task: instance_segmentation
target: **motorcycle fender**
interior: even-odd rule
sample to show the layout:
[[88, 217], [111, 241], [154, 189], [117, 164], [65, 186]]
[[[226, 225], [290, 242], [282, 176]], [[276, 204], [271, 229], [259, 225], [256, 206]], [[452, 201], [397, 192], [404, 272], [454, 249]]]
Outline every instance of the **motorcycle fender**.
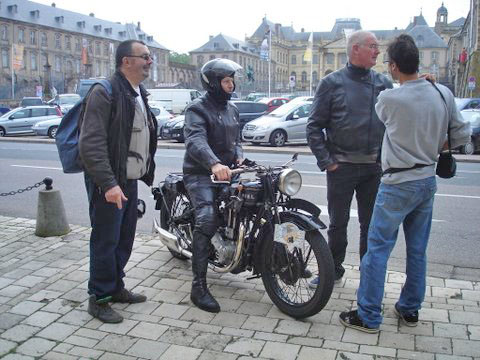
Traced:
[[288, 211], [283, 211], [279, 213], [280, 217], [282, 223], [287, 222], [291, 222], [297, 225], [301, 230], [306, 231], [316, 230], [321, 229], [325, 229], [326, 226], [320, 219], [300, 213], [296, 211], [286, 210]]

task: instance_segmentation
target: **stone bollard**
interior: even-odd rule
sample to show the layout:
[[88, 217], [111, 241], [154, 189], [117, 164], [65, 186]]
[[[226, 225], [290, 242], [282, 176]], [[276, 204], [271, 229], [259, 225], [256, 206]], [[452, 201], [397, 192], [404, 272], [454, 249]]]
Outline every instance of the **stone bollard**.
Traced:
[[70, 230], [66, 217], [65, 210], [59, 190], [53, 190], [52, 184], [53, 180], [50, 178], [45, 178], [44, 182], [46, 186], [44, 190], [40, 190], [39, 193], [37, 211], [36, 228], [35, 235], [42, 237], [58, 236], [68, 234]]

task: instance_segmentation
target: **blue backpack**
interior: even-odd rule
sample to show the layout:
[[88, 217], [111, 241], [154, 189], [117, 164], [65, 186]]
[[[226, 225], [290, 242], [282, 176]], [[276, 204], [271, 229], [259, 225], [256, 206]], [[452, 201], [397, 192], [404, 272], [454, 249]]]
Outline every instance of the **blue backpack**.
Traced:
[[79, 159], [79, 154], [78, 143], [80, 130], [78, 126], [80, 118], [83, 116], [87, 100], [91, 90], [95, 84], [101, 84], [106, 90], [109, 96], [112, 96], [112, 87], [110, 81], [106, 79], [102, 79], [93, 84], [86, 96], [64, 115], [58, 127], [55, 139], [60, 159], [64, 173], [78, 173], [83, 171], [83, 168]]

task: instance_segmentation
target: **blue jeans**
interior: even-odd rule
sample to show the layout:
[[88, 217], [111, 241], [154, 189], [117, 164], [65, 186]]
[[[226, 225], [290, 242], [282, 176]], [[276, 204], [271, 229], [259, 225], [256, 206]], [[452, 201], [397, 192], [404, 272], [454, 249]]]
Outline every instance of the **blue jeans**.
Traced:
[[357, 293], [358, 315], [368, 327], [378, 328], [382, 321], [381, 308], [388, 260], [396, 242], [399, 226], [403, 223], [406, 245], [406, 281], [402, 289], [397, 307], [400, 312], [407, 314], [419, 310], [424, 299], [426, 283], [426, 251], [431, 227], [434, 195], [436, 191], [436, 178], [434, 177], [391, 185], [381, 183], [377, 196], [368, 235], [368, 249], [361, 263], [361, 270], [360, 285]]
[[135, 235], [137, 220], [137, 201], [138, 197], [137, 180], [128, 180], [124, 191], [128, 201], [123, 203], [122, 209], [118, 209], [116, 204], [106, 202], [105, 195], [94, 183], [89, 176], [85, 174], [85, 181], [89, 203], [89, 212], [92, 229], [90, 239], [90, 276], [88, 284], [88, 294], [94, 294], [99, 299], [116, 294], [124, 288], [123, 278], [125, 277], [124, 269], [131, 255]]

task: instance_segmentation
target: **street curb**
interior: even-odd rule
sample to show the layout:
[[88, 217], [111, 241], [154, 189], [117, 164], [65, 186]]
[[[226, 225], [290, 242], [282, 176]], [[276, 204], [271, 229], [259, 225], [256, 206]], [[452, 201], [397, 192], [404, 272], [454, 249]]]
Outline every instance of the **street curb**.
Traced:
[[[297, 153], [300, 155], [304, 155], [313, 156], [309, 148], [304, 145], [289, 146], [278, 148], [279, 147], [260, 146], [256, 146], [245, 144], [243, 144], [244, 151], [248, 153], [256, 152], [259, 153], [292, 154]], [[36, 138], [32, 137], [27, 138], [21, 137], [0, 137], [0, 142], [34, 143], [42, 144], [55, 143], [55, 139], [43, 138]], [[168, 142], [160, 139], [157, 143], [157, 149], [176, 149], [180, 150], [185, 148], [184, 143]], [[454, 154], [455, 158], [457, 162], [474, 163], [480, 163], [480, 155], [468, 155]]]

